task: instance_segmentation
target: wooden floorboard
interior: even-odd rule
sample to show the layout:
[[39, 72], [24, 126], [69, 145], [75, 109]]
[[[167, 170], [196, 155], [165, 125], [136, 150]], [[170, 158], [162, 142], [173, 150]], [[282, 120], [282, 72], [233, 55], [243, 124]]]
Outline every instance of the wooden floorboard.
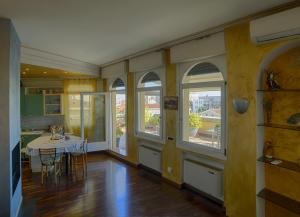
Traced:
[[23, 206], [21, 212], [22, 217], [33, 216], [52, 217], [71, 216], [78, 217], [82, 216], [89, 217], [97, 216], [102, 217], [225, 217], [222, 207], [190, 191], [177, 189], [161, 180], [161, 177], [154, 175], [142, 169], [137, 169], [104, 154], [90, 154], [88, 158], [88, 174], [85, 180], [81, 174], [71, 176], [62, 176], [60, 182], [57, 186], [49, 179], [46, 184], [40, 185], [40, 175], [31, 173], [27, 165], [23, 165]]

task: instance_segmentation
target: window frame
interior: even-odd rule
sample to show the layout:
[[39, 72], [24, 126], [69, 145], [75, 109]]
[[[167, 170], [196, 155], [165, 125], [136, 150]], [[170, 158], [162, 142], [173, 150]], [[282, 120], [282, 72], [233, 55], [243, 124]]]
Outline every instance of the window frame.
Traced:
[[[226, 160], [227, 139], [227, 107], [226, 98], [227, 100], [226, 81], [227, 76], [226, 71], [226, 55], [222, 55], [214, 58], [205, 59], [200, 61], [196, 61], [185, 63], [181, 63], [177, 65], [177, 92], [180, 98], [179, 113], [177, 120], [177, 141], [176, 146], [181, 149], [201, 154], [222, 160]], [[209, 147], [199, 144], [186, 141], [183, 138], [183, 116], [184, 112], [183, 101], [183, 93], [184, 89], [204, 88], [207, 87], [221, 87], [221, 149], [217, 149]], [[206, 62], [213, 64], [218, 67], [223, 77], [223, 81], [200, 82], [190, 83], [183, 83], [183, 78], [195, 65]]]
[[[126, 138], [126, 149], [127, 155], [125, 156], [128, 156], [128, 116], [128, 96], [127, 75], [123, 75], [125, 76], [119, 76], [112, 78], [110, 78], [108, 82], [109, 84], [109, 104], [111, 109], [112, 107], [112, 94], [113, 92], [118, 93], [125, 93], [125, 97], [126, 105], [125, 110], [125, 114]], [[123, 81], [125, 89], [121, 90], [112, 89], [112, 86], [115, 80], [118, 80], [116, 79], [120, 79]], [[113, 115], [111, 111], [109, 117], [109, 147], [112, 147], [112, 126], [113, 128], [112, 117]]]
[[[165, 85], [164, 74], [165, 70], [163, 66], [162, 68], [152, 69], [154, 70], [149, 70], [141, 72], [136, 72], [135, 75], [135, 128], [135, 136], [139, 138], [144, 139], [163, 144], [165, 139], [165, 112], [163, 106], [163, 98], [165, 94], [164, 89], [165, 91]], [[140, 102], [140, 98], [139, 93], [145, 91], [152, 91], [155, 90], [159, 90], [160, 92], [160, 135], [158, 136], [153, 134], [140, 131], [140, 112], [139, 112], [141, 108]], [[148, 73], [152, 72], [156, 73], [159, 77], [161, 82], [161, 86], [147, 87], [138, 87], [139, 83], [147, 73], [148, 75]]]

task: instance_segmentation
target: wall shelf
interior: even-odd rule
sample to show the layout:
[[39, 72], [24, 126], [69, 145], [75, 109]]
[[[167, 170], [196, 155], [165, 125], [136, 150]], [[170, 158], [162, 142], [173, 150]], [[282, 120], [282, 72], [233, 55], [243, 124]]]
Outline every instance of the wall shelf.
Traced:
[[287, 125], [281, 124], [267, 123], [263, 123], [265, 124], [259, 124], [256, 126], [261, 126], [273, 128], [277, 128], [291, 130], [300, 131], [300, 126]]
[[277, 90], [258, 90], [256, 91], [263, 92], [269, 92], [273, 93], [288, 92], [299, 92], [300, 94], [300, 89], [281, 89]]
[[300, 214], [300, 202], [285, 196], [270, 190], [266, 188], [259, 192], [257, 196], [262, 198], [273, 203], [290, 211], [297, 214]]
[[[292, 162], [279, 159], [274, 158], [270, 159], [265, 157], [260, 157], [258, 160], [258, 161], [272, 165], [272, 166], [284, 168], [290, 170], [297, 172], [300, 172], [300, 166], [296, 163]], [[282, 162], [282, 163], [275, 165], [270, 163], [275, 160], [281, 160]]]

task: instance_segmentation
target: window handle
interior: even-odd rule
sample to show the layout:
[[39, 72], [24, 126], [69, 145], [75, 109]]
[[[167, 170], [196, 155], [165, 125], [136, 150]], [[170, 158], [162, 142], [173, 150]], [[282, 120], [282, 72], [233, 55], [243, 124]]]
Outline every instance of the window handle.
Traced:
[[209, 170], [208, 173], [213, 174], [211, 175], [215, 175], [215, 172]]

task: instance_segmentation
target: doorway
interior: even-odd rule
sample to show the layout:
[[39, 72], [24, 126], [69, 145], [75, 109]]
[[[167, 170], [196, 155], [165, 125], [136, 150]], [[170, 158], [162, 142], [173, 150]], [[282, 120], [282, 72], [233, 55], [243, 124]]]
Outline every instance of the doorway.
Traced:
[[127, 114], [127, 108], [126, 97], [127, 99], [125, 85], [122, 79], [118, 78], [113, 81], [111, 86], [110, 87], [111, 109], [111, 140], [110, 149], [115, 152], [121, 155], [126, 156], [127, 154], [127, 118], [126, 120]]
[[109, 94], [102, 92], [96, 92], [92, 93], [81, 93], [80, 101], [81, 119], [81, 137], [87, 139], [88, 143], [88, 151], [92, 151], [107, 150], [108, 148], [108, 144], [109, 138], [107, 130], [109, 125], [109, 119], [106, 117], [109, 117]]

